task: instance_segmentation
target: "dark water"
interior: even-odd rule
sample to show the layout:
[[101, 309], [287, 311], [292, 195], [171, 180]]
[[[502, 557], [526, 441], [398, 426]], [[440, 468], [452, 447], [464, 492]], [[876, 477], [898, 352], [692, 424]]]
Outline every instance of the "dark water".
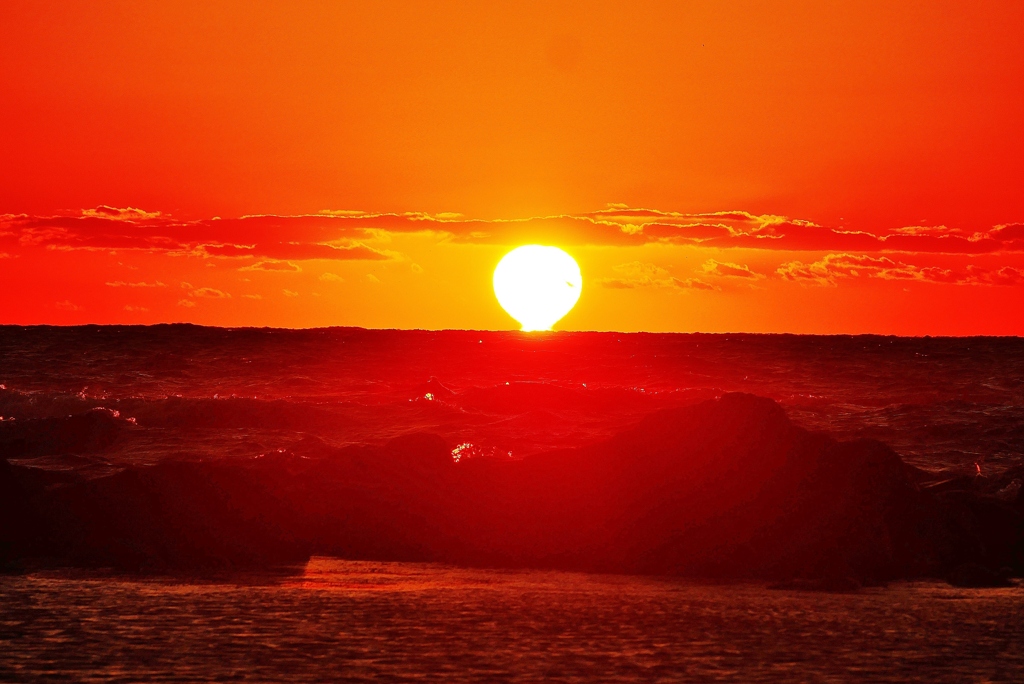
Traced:
[[462, 450], [463, 456], [512, 453], [512, 457], [600, 440], [634, 423], [652, 410], [694, 402], [729, 391], [746, 391], [778, 400], [799, 424], [844, 436], [870, 436], [891, 444], [907, 461], [931, 469], [999, 470], [1020, 463], [1024, 449], [1024, 340], [1013, 338], [907, 338], [862, 336], [710, 335], [583, 333], [533, 334], [481, 332], [371, 331], [356, 329], [289, 330], [221, 329], [189, 326], [105, 327], [0, 327], [0, 417], [19, 419], [70, 415], [105, 406], [129, 421], [114, 443], [98, 453], [34, 460], [34, 465], [104, 472], [122, 462], [146, 463], [165, 458], [246, 458], [277, 449], [301, 450], [315, 444], [377, 443], [410, 431], [427, 430], [473, 448]]
[[435, 565], [356, 562], [313, 558], [300, 576], [274, 581], [253, 577], [227, 582], [193, 582], [45, 574], [0, 578], [0, 678], [96, 681], [496, 681], [539, 682], [648, 681], [823, 682], [854, 681], [1013, 682], [1024, 669], [1024, 589], [965, 590], [918, 582], [845, 594], [781, 591], [750, 584], [715, 586], [672, 580], [567, 573], [466, 570]]
[[[354, 443], [379, 444], [397, 435], [424, 430], [445, 436], [459, 458], [511, 458], [602, 440], [661, 408], [690, 404], [732, 390], [775, 398], [799, 424], [845, 436], [877, 437], [893, 446], [907, 461], [934, 471], [998, 473], [1021, 463], [1024, 456], [1024, 341], [1014, 338], [931, 339], [733, 335], [567, 334], [329, 330], [229, 330], [180, 326], [0, 329], [0, 414], [9, 425], [44, 417], [63, 419], [103, 407], [118, 428], [91, 441], [10, 459], [16, 464], [101, 476], [125, 466], [169, 459], [212, 460], [251, 459], [276, 450], [308, 451]], [[328, 680], [535, 681], [1015, 681], [1024, 667], [1024, 594], [1020, 588], [972, 591], [935, 584], [902, 584], [845, 594], [776, 591], [757, 584], [707, 585], [647, 578], [472, 570], [413, 564], [378, 564], [316, 559], [297, 576], [178, 581], [45, 572], [0, 577], [0, 679], [321, 681]]]

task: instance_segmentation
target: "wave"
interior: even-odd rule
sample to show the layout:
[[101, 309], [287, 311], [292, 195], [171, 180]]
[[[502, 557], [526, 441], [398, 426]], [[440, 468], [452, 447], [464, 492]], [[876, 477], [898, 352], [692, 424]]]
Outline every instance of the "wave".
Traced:
[[69, 453], [88, 453], [102, 451], [111, 447], [125, 431], [135, 426], [134, 418], [122, 418], [119, 411], [98, 407], [79, 414], [61, 417], [32, 418], [23, 420], [9, 419], [0, 422], [0, 453], [9, 458], [24, 458]]
[[[1002, 481], [1024, 471], [984, 480], [950, 481], [909, 465], [883, 443], [869, 440], [842, 441], [795, 426], [778, 403], [751, 395], [729, 393], [720, 399], [658, 411], [606, 441], [517, 459], [499, 458], [492, 451], [463, 449], [438, 435], [412, 433], [380, 446], [333, 447], [315, 439], [301, 450], [272, 450], [243, 463], [164, 461], [89, 480], [66, 481], [57, 487], [39, 470], [0, 462], [0, 488], [5, 504], [0, 540], [10, 563], [45, 557], [62, 564], [148, 569], [227, 567], [298, 562], [312, 554], [384, 560], [426, 560], [507, 567], [531, 567], [787, 580], [843, 579], [870, 584], [900, 577], [955, 576], [959, 582], [1001, 581], [1006, 572], [1024, 573], [1024, 497]], [[109, 411], [95, 421], [118, 421]]]

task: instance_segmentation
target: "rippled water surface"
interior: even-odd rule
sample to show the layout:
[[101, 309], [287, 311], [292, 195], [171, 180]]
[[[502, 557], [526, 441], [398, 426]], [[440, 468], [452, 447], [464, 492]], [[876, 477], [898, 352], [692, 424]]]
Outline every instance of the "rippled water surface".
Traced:
[[[0, 327], [0, 414], [7, 430], [41, 418], [49, 431], [67, 429], [58, 447], [10, 458], [19, 465], [99, 477], [127, 466], [169, 459], [246, 460], [274, 451], [315, 452], [346, 444], [379, 444], [404, 433], [426, 431], [441, 435], [465, 457], [522, 456], [609, 438], [654, 411], [741, 390], [773, 398], [801, 425], [846, 437], [867, 436], [889, 442], [907, 461], [935, 471], [1010, 472], [1024, 456], [1024, 341], [1015, 338], [939, 339], [738, 335], [553, 334], [352, 330], [229, 330], [189, 326], [46, 328]], [[0, 576], [0, 680], [141, 681], [251, 680], [256, 681], [631, 681], [1023, 681], [1024, 665], [1024, 589], [960, 590], [937, 584], [902, 584], [848, 594], [789, 592], [753, 585], [706, 585], [648, 578], [467, 570], [425, 565], [315, 560], [296, 574], [194, 581], [46, 573]], [[73, 419], [99, 407], [115, 418], [77, 440]]]
[[654, 410], [691, 403], [731, 391], [750, 392], [778, 400], [798, 423], [845, 437], [868, 436], [890, 443], [907, 461], [930, 469], [1001, 470], [1020, 464], [1024, 449], [1024, 340], [1017, 338], [915, 338], [839, 336], [567, 333], [528, 335], [504, 332], [226, 329], [185, 326], [92, 326], [69, 328], [0, 326], [0, 417], [20, 419], [70, 415], [105, 406], [133, 422], [107, 450], [70, 459], [35, 459], [34, 465], [105, 473], [122, 462], [147, 463], [169, 458], [246, 458], [277, 449], [300, 451], [320, 444], [378, 443], [417, 429], [441, 434], [453, 444], [474, 444], [475, 453], [524, 455], [596, 441], [617, 433]]
[[1024, 670], [1024, 589], [965, 590], [918, 582], [843, 594], [775, 590], [753, 584], [707, 585], [667, 579], [548, 572], [469, 570], [432, 565], [360, 562], [315, 558], [297, 575], [194, 582], [57, 574], [0, 577], [0, 677], [17, 680], [150, 681], [246, 680], [255, 681], [809, 681], [908, 681], [955, 682], [1017, 681]]

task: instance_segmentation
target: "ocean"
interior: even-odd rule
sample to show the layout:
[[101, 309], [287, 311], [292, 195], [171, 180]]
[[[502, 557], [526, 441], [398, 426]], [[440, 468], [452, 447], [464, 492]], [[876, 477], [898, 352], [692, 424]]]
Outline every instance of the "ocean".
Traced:
[[[226, 329], [169, 324], [164, 326], [0, 327], [0, 428], [45, 424], [48, 441], [32, 450], [5, 443], [10, 464], [47, 474], [58, 488], [66, 481], [99, 481], [123, 471], [179, 462], [241, 468], [266, 458], [319, 459], [348, 447], [378, 447], [403, 434], [439, 435], [454, 462], [517, 462], [603, 443], [659, 411], [690, 406], [738, 391], [777, 401], [797, 426], [843, 439], [877, 438], [936, 481], [978, 478], [994, 481], [1003, 500], [1018, 495], [1024, 456], [1024, 341], [1016, 338], [925, 338], [716, 334], [541, 333], [447, 331]], [[0, 576], [0, 679], [108, 681], [922, 681], [1015, 681], [1024, 667], [1024, 588], [963, 589], [932, 580], [901, 581], [844, 592], [800, 591], [755, 581], [710, 582], [671, 577], [573, 572], [540, 568], [461, 567], [450, 564], [316, 556], [292, 568], [197, 574], [133, 574], [101, 568], [28, 567]], [[100, 431], [81, 416], [104, 415]]]
[[157, 326], [0, 327], [0, 417], [20, 419], [69, 416], [102, 406], [132, 425], [100, 453], [32, 459], [33, 466], [102, 473], [126, 463], [151, 463], [166, 459], [243, 459], [274, 450], [301, 450], [322, 442], [332, 445], [380, 443], [407, 432], [430, 431], [463, 448], [462, 454], [511, 454], [512, 458], [590, 443], [609, 437], [658, 409], [691, 404], [729, 392], [747, 392], [777, 400], [797, 424], [844, 438], [869, 437], [888, 443], [908, 462], [931, 470], [999, 472], [1022, 463], [1024, 455], [1024, 340], [1017, 338], [924, 338], [726, 334], [548, 333], [371, 330], [342, 328], [304, 330], [207, 328], [188, 325]]
[[169, 682], [222, 681], [311, 682], [782, 682], [1017, 682], [1024, 667], [1024, 595], [1021, 589], [964, 590], [936, 583], [906, 583], [848, 593], [784, 591], [746, 583], [718, 585], [676, 579], [553, 572], [467, 569], [419, 563], [384, 563], [313, 558], [300, 574], [290, 577], [245, 576], [201, 581], [69, 573], [0, 577], [0, 601], [5, 613], [0, 629], [0, 678], [12, 681]]

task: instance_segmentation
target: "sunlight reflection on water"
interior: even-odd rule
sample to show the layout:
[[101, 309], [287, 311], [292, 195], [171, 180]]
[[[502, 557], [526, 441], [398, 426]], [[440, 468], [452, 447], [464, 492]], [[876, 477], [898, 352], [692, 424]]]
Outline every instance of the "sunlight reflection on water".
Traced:
[[26, 680], [44, 677], [99, 681], [132, 680], [387, 681], [719, 681], [1013, 681], [1024, 666], [1024, 589], [963, 590], [932, 583], [908, 583], [844, 594], [768, 590], [759, 584], [711, 585], [673, 579], [529, 571], [472, 570], [429, 564], [362, 562], [315, 558], [299, 573], [285, 576], [250, 576], [214, 581], [187, 581], [71, 573], [43, 573], [0, 577], [0, 679]]

